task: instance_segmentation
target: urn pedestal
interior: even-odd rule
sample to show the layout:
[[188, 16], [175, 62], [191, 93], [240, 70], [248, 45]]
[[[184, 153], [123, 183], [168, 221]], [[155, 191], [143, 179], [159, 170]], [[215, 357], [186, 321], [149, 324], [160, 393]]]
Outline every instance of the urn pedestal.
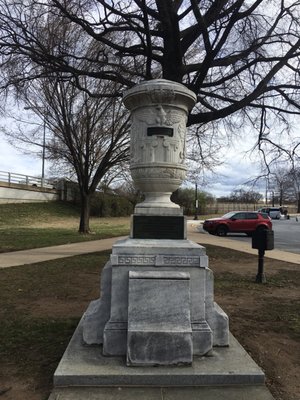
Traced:
[[92, 303], [84, 318], [83, 338], [86, 344], [103, 343], [103, 354], [109, 356], [126, 356], [128, 366], [174, 365], [191, 364], [194, 356], [202, 356], [211, 352], [213, 345], [229, 345], [228, 319], [225, 313], [213, 303], [213, 275], [208, 267], [208, 260], [203, 247], [187, 240], [186, 221], [179, 206], [170, 201], [170, 194], [177, 189], [185, 178], [186, 168], [184, 164], [185, 152], [186, 124], [188, 113], [196, 101], [196, 95], [180, 84], [161, 79], [142, 83], [124, 93], [124, 104], [131, 112], [131, 172], [134, 183], [145, 194], [145, 200], [136, 206], [132, 217], [130, 237], [113, 245], [111, 257], [103, 272], [102, 298], [97, 302]]

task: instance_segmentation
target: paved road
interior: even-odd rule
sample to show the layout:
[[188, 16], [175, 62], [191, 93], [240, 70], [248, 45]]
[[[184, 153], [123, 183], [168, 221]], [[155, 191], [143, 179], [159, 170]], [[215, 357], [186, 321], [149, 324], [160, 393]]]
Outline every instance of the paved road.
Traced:
[[[298, 222], [293, 218], [289, 220], [272, 220], [273, 224], [275, 249], [281, 250], [294, 253], [300, 254], [300, 218]], [[227, 237], [228, 238], [240, 241], [252, 243], [250, 238], [243, 234], [228, 234]]]
[[273, 227], [275, 239], [275, 248], [283, 250], [300, 254], [300, 221], [297, 222], [294, 218], [291, 220], [285, 220], [273, 221]]

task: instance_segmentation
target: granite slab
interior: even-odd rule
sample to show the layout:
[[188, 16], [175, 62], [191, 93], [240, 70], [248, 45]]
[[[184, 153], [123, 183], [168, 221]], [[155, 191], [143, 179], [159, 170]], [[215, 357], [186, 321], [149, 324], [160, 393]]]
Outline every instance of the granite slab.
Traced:
[[106, 357], [102, 355], [102, 346], [85, 346], [82, 342], [82, 320], [78, 326], [54, 374], [54, 386], [152, 386], [204, 386], [227, 385], [259, 385], [264, 383], [264, 373], [232, 335], [230, 335], [230, 347], [214, 347], [211, 357], [194, 357], [192, 366], [186, 366], [132, 367], [127, 367], [125, 357]]
[[56, 388], [50, 396], [48, 400], [142, 400], [198, 400], [202, 399], [209, 400], [274, 400], [273, 396], [264, 385], [256, 385], [254, 386], [242, 386], [234, 387], [230, 386], [212, 387], [198, 387], [172, 388], [168, 387], [160, 388], [157, 387], [153, 388], [138, 387], [134, 388], [125, 387], [101, 388], [80, 387], [72, 388]]

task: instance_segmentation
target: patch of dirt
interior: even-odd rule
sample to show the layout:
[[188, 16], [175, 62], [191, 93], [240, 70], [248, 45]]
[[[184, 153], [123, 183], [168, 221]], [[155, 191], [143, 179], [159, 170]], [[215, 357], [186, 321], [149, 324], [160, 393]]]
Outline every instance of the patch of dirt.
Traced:
[[[272, 260], [268, 260], [266, 268], [267, 274], [267, 284], [255, 284], [256, 264], [250, 263], [240, 265], [216, 261], [211, 263], [211, 268], [214, 272], [216, 285], [215, 294], [215, 300], [229, 316], [230, 330], [266, 374], [266, 383], [276, 400], [300, 400], [300, 361], [299, 328], [297, 334], [293, 333], [291, 321], [294, 317], [299, 319], [300, 304], [299, 300], [300, 272], [299, 265]], [[233, 281], [232, 286], [224, 283], [223, 278], [230, 279], [228, 272], [231, 272]], [[242, 285], [235, 284], [237, 274], [243, 277]], [[222, 284], [219, 288], [218, 281]]]
[[[69, 318], [76, 317], [80, 314], [83, 314], [87, 307], [87, 302], [76, 299], [65, 301], [67, 300], [57, 299], [55, 302], [55, 309], [52, 298], [42, 298], [41, 300], [37, 300], [30, 302], [26, 303], [26, 310], [30, 310], [30, 314], [35, 318], [43, 317], [52, 318], [59, 318], [64, 317], [67, 315]], [[21, 310], [24, 310], [24, 306], [22, 306]]]
[[[258, 261], [253, 261], [245, 262], [244, 260], [240, 263], [238, 259], [231, 262], [220, 260], [214, 260], [210, 259], [209, 267], [215, 271], [222, 272], [231, 272], [240, 275], [246, 275], [253, 274], [254, 278], [256, 276], [258, 268]], [[292, 272], [300, 270], [300, 266], [297, 264], [293, 264], [276, 260], [265, 258], [264, 263], [264, 272], [267, 277], [278, 273], [283, 270], [288, 270]]]
[[28, 379], [17, 377], [15, 369], [13, 366], [5, 366], [5, 375], [0, 374], [0, 396], [1, 400], [45, 400], [45, 387], [37, 386], [37, 381], [33, 378], [26, 378]]
[[271, 333], [258, 329], [254, 335], [245, 335], [241, 341], [245, 348], [260, 366], [266, 374], [266, 383], [276, 399], [299, 400], [300, 388], [300, 383], [299, 376], [300, 371], [299, 356], [299, 341], [294, 340], [287, 336], [282, 334]]

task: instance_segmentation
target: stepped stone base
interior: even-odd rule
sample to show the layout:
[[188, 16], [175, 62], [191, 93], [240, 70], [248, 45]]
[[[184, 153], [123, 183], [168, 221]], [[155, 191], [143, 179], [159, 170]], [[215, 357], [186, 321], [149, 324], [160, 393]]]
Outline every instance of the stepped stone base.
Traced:
[[[227, 316], [222, 309], [215, 304], [213, 293], [213, 273], [208, 267], [208, 258], [204, 247], [187, 240], [153, 239], [134, 239], [128, 238], [119, 241], [113, 246], [111, 256], [102, 273], [101, 280], [101, 298], [91, 303], [84, 315], [83, 332], [83, 340], [88, 345], [103, 345], [103, 354], [107, 356], [127, 355], [130, 348], [136, 340], [152, 343], [156, 334], [165, 337], [169, 334], [170, 340], [166, 341], [170, 346], [169, 350], [170, 360], [154, 357], [150, 365], [164, 363], [168, 365], [192, 362], [192, 356], [208, 355], [214, 346], [228, 346], [229, 325]], [[137, 291], [139, 285], [132, 285], [132, 293], [140, 293], [130, 305], [129, 276], [136, 273], [149, 275], [146, 280], [140, 279], [139, 283], [144, 290]], [[147, 312], [142, 318], [140, 312], [130, 312], [139, 304], [145, 312], [151, 305], [153, 300], [153, 312]], [[189, 283], [172, 278], [164, 279], [165, 274], [172, 276], [184, 274], [189, 277]], [[142, 364], [147, 365], [147, 358], [134, 360], [130, 355], [127, 359], [129, 365]], [[178, 344], [181, 340], [182, 348], [186, 348], [186, 354], [181, 356], [177, 350]], [[132, 327], [132, 334], [128, 335], [128, 316], [131, 315]], [[157, 346], [151, 346], [157, 355], [163, 351]], [[182, 298], [177, 308], [171, 306], [178, 303], [180, 297]], [[151, 317], [146, 324], [145, 315]], [[172, 329], [176, 333], [173, 339], [171, 333]], [[142, 322], [143, 328], [135, 328]], [[135, 348], [131, 354], [137, 354]]]
[[[210, 386], [223, 385], [227, 386], [244, 385], [264, 385], [264, 374], [234, 337], [230, 335], [230, 347], [215, 347], [210, 357], [204, 357], [198, 356], [194, 357], [192, 365], [186, 366], [177, 366], [133, 367], [126, 367], [125, 356], [113, 357], [103, 357], [101, 346], [85, 346], [82, 341], [82, 320], [76, 330], [62, 358], [54, 375], [54, 384], [55, 388], [66, 386], [70, 387], [75, 386], [137, 386], [164, 386], [168, 387], [175, 386]], [[260, 400], [259, 396], [252, 399]]]
[[104, 388], [91, 388], [87, 387], [65, 388], [55, 389], [48, 400], [142, 400], [197, 400], [201, 399], [210, 400], [275, 400], [265, 386], [241, 386], [239, 387], [205, 387], [163, 388], [132, 388], [126, 387]]

